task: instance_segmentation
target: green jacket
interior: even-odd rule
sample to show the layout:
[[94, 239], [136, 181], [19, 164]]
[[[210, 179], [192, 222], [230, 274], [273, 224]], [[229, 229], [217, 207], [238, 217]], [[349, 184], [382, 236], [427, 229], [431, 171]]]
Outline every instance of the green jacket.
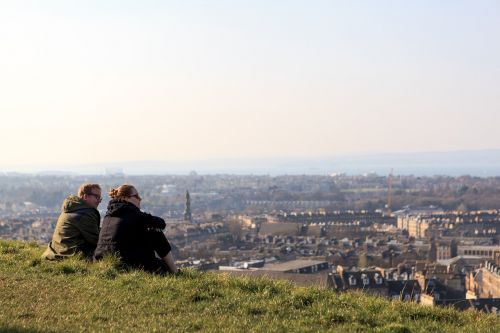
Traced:
[[52, 239], [48, 246], [47, 250], [43, 253], [42, 258], [51, 260], [58, 259], [73, 255], [78, 252], [82, 252], [84, 256], [91, 257], [97, 244], [99, 233], [100, 215], [97, 210], [89, 205], [82, 199], [74, 195], [70, 195], [63, 203], [60, 215], [57, 222]]

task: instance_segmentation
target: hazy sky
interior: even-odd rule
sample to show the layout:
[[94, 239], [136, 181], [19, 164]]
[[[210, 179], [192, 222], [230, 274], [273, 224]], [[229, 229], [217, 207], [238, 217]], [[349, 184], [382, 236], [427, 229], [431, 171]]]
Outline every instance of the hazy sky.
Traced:
[[500, 148], [500, 1], [277, 1], [151, 1], [98, 1], [0, 0], [0, 169], [23, 164], [66, 164], [137, 160], [176, 160], [187, 159], [286, 156], [329, 156], [343, 154]]

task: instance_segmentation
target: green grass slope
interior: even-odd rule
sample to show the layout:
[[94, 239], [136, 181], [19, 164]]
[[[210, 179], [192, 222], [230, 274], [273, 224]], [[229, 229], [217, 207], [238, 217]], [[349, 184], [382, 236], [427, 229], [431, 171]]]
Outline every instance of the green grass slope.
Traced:
[[345, 332], [500, 332], [500, 320], [494, 316], [471, 311], [463, 312], [440, 308], [429, 308], [407, 303], [394, 302], [357, 293], [336, 294], [326, 289], [297, 287], [288, 282], [259, 278], [237, 278], [224, 275], [188, 271], [176, 276], [155, 276], [139, 271], [124, 271], [119, 269], [112, 258], [96, 264], [74, 258], [66, 261], [50, 262], [39, 259], [43, 249], [35, 244], [0, 240], [0, 332], [65, 332], [80, 331], [153, 332], [157, 331], [188, 332], [196, 331], [229, 332], [316, 332], [320, 331]]

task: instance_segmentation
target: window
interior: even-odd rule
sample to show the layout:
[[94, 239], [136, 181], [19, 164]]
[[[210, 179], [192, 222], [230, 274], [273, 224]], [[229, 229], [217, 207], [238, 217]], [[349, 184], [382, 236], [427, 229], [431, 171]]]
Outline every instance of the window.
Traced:
[[348, 279], [349, 283], [349, 285], [354, 286], [356, 285], [356, 278], [352, 275], [350, 275]]

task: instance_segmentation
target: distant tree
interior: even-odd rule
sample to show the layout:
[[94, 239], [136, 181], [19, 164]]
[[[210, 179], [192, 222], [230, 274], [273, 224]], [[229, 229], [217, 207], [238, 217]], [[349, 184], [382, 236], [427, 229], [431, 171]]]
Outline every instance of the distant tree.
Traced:
[[456, 208], [457, 211], [467, 211], [468, 209], [467, 205], [463, 202], [461, 202]]
[[242, 236], [242, 227], [238, 220], [231, 219], [231, 220], [225, 222], [226, 225], [231, 236], [233, 241], [240, 241]]
[[368, 262], [366, 252], [363, 251], [359, 253], [357, 262], [357, 266], [360, 267], [366, 267], [368, 266]]

